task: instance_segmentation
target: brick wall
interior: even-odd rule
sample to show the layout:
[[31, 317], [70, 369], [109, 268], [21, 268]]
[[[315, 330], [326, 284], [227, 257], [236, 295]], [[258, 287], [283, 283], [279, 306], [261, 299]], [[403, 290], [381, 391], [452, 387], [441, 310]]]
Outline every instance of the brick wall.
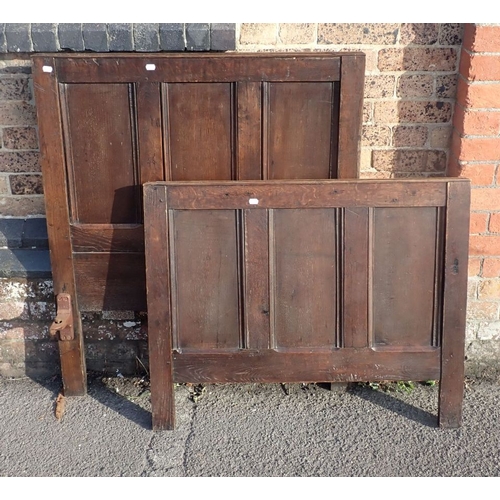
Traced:
[[293, 24], [242, 24], [237, 27], [237, 51], [363, 51], [366, 55], [366, 65], [363, 131], [361, 157], [361, 176], [367, 178], [391, 178], [398, 177], [443, 175], [446, 169], [452, 125], [452, 118], [456, 88], [459, 55], [462, 38], [463, 24], [381, 24], [333, 24], [315, 23]]
[[[489, 363], [500, 360], [500, 46], [500, 26], [466, 25], [463, 47], [464, 25], [449, 23], [421, 24], [328, 24], [320, 23], [286, 24], [236, 24], [236, 51], [363, 51], [367, 56], [361, 166], [362, 178], [384, 178], [444, 175], [448, 164], [450, 174], [472, 178], [473, 185], [467, 355], [471, 361]], [[13, 54], [0, 55], [0, 217], [31, 217], [44, 215], [36, 138], [36, 126], [29, 58]], [[13, 288], [5, 278], [0, 285], [0, 322], [0, 375], [19, 374], [25, 367], [57, 367], [56, 354], [47, 337], [46, 324], [53, 297], [34, 293], [39, 285], [23, 280]], [[147, 356], [140, 316], [130, 313], [125, 317], [92, 314], [86, 316], [88, 368], [129, 371], [141, 368]], [[126, 50], [126, 43], [143, 43], [143, 34], [153, 26], [183, 26], [179, 25], [137, 25], [137, 31], [127, 25], [92, 25], [96, 29], [59, 25], [64, 27], [64, 37], [55, 42], [59, 50], [65, 40], [92, 44], [92, 32], [103, 43], [103, 29], [106, 33], [105, 50], [112, 50], [119, 34]], [[184, 50], [207, 50], [221, 43], [231, 46], [231, 25], [185, 24], [183, 28]], [[28, 42], [18, 34], [29, 25], [18, 25], [19, 29], [4, 38], [4, 48], [19, 42], [34, 48], [37, 26], [32, 24]], [[2, 49], [2, 29], [0, 24], [0, 53]]]
[[41, 216], [44, 212], [43, 189], [39, 163], [35, 104], [33, 98], [31, 74], [31, 67], [29, 59], [0, 59], [0, 217], [10, 217]]
[[468, 343], [471, 356], [481, 358], [496, 355], [500, 357], [500, 191], [500, 25], [481, 25], [467, 24], [465, 30], [460, 65], [456, 107], [453, 123], [453, 137], [449, 167], [449, 174], [470, 178], [473, 185], [472, 194], [470, 242], [468, 322]]

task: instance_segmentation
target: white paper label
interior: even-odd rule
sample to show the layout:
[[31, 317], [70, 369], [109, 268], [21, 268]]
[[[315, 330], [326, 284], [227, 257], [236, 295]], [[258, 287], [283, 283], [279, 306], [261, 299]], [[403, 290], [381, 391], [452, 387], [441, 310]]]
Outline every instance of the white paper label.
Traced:
[[146, 70], [150, 71], [154, 71], [156, 69], [156, 65], [154, 64], [146, 64], [145, 69], [146, 67]]
[[43, 67], [42, 65], [42, 71], [46, 73], [52, 73], [53, 69], [53, 67], [52, 66], [48, 66], [44, 65]]
[[256, 198], [250, 198], [249, 200], [249, 204], [252, 205], [257, 205], [259, 202], [260, 201]]

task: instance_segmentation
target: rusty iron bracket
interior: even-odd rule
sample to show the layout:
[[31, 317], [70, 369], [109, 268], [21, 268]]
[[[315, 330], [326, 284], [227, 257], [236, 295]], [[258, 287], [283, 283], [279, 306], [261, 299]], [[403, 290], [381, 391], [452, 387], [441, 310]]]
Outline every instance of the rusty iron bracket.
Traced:
[[59, 332], [59, 339], [62, 341], [74, 340], [73, 317], [71, 297], [68, 293], [61, 293], [57, 295], [57, 315], [49, 330], [51, 337], [57, 337], [57, 333]]

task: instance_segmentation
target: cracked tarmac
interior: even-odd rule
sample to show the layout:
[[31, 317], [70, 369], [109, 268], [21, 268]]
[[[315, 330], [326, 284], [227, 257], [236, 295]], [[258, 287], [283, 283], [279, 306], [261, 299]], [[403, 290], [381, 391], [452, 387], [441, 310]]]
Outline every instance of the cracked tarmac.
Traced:
[[473, 380], [466, 384], [463, 426], [457, 430], [444, 430], [436, 427], [438, 388], [419, 384], [410, 393], [374, 391], [368, 386], [352, 385], [346, 391], [330, 390], [315, 384], [278, 384], [206, 385], [203, 390], [183, 385], [176, 386], [176, 431], [151, 432], [149, 392], [143, 380], [95, 377], [89, 379], [89, 394], [85, 397], [67, 399], [65, 412], [60, 422], [54, 418], [54, 404], [60, 388], [60, 380], [37, 382], [27, 378], [20, 380], [0, 379], [0, 476], [20, 477], [27, 476], [246, 476], [468, 476], [479, 477], [500, 475], [500, 385], [498, 381]]

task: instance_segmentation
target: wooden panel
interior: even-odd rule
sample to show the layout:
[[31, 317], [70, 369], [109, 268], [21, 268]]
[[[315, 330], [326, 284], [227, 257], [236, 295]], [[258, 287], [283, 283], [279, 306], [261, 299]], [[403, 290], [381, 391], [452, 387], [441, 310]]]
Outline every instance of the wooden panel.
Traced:
[[181, 349], [186, 348], [204, 349], [219, 348], [240, 348], [242, 334], [239, 313], [240, 287], [237, 212], [229, 210], [195, 212], [191, 211], [174, 211], [170, 219], [171, 262], [175, 263], [172, 271], [174, 347]]
[[373, 310], [373, 344], [377, 346], [429, 346], [433, 345], [435, 283], [438, 276], [435, 268], [438, 227], [438, 210], [430, 207], [411, 208], [378, 208], [374, 209], [373, 232], [373, 288], [372, 292]]
[[310, 210], [276, 210], [270, 213], [271, 236], [271, 321], [274, 346], [278, 348], [330, 348], [336, 345], [337, 309], [336, 257], [337, 259], [335, 230], [336, 216], [335, 210], [312, 209]]
[[[133, 81], [148, 82], [216, 82], [251, 81], [335, 81], [340, 79], [340, 54], [221, 54], [147, 54], [130, 54], [126, 55], [104, 54], [97, 56], [74, 55], [56, 58], [57, 73], [61, 82], [129, 82]], [[155, 64], [155, 71], [146, 70], [146, 64]]]
[[395, 354], [391, 352], [379, 352], [369, 349], [340, 349], [327, 352], [278, 352], [271, 350], [257, 352], [247, 351], [228, 353], [174, 353], [174, 380], [179, 383], [219, 383], [226, 382], [243, 383], [272, 382], [278, 383], [285, 381], [292, 383], [309, 382], [341, 382], [389, 380], [435, 380], [439, 378], [439, 362], [440, 358], [438, 349], [427, 352], [406, 352]]
[[[251, 208], [311, 208], [348, 207], [368, 207], [373, 206], [386, 207], [429, 206], [434, 207], [446, 205], [446, 184], [437, 180], [414, 180], [402, 182], [396, 182], [392, 180], [360, 180], [355, 183], [348, 181], [297, 181], [275, 181], [257, 182], [243, 181], [236, 184], [229, 182], [182, 183], [169, 185], [168, 194], [168, 204], [171, 209], [214, 209], [223, 208], [228, 209]], [[258, 198], [258, 205], [249, 205], [250, 198]]]
[[143, 226], [138, 224], [128, 225], [80, 224], [73, 224], [71, 228], [72, 243], [74, 252], [135, 252], [144, 253], [144, 231]]
[[130, 86], [123, 84], [112, 84], [100, 85], [82, 84], [80, 85], [67, 85], [64, 90], [65, 98], [65, 112], [63, 116], [65, 127], [72, 214], [72, 221], [83, 223], [128, 223], [139, 222], [140, 207], [138, 181], [136, 168], [134, 136], [131, 113]]
[[73, 268], [70, 229], [70, 214], [69, 210], [65, 158], [63, 144], [63, 131], [60, 119], [61, 111], [58, 85], [54, 74], [43, 72], [42, 65], [54, 66], [54, 59], [50, 57], [39, 57], [34, 60], [33, 76], [38, 117], [41, 158], [46, 208], [46, 212], [52, 273], [54, 286], [54, 294], [69, 293], [72, 298], [73, 325], [75, 338], [71, 341], [58, 341], [59, 346], [64, 393], [67, 396], [80, 396], [85, 394], [87, 389], [85, 360], [81, 318], [76, 292]]
[[265, 95], [265, 110], [266, 130], [264, 136], [265, 146], [264, 171], [267, 179], [326, 179], [330, 177], [331, 171], [330, 159], [331, 151], [333, 88], [331, 83], [271, 83], [265, 87], [269, 91]]
[[123, 310], [146, 311], [145, 263], [143, 254], [129, 253], [74, 253], [74, 262], [75, 276], [78, 299], [81, 310], [88, 311], [113, 310]]
[[216, 83], [210, 84], [186, 84], [170, 84], [164, 87], [164, 92], [166, 99], [164, 114], [167, 118], [165, 128], [167, 135], [165, 139], [168, 144], [168, 152], [167, 178], [175, 181], [196, 180], [229, 180], [234, 178], [233, 169], [234, 164], [232, 154], [233, 150], [232, 123], [232, 85]]

